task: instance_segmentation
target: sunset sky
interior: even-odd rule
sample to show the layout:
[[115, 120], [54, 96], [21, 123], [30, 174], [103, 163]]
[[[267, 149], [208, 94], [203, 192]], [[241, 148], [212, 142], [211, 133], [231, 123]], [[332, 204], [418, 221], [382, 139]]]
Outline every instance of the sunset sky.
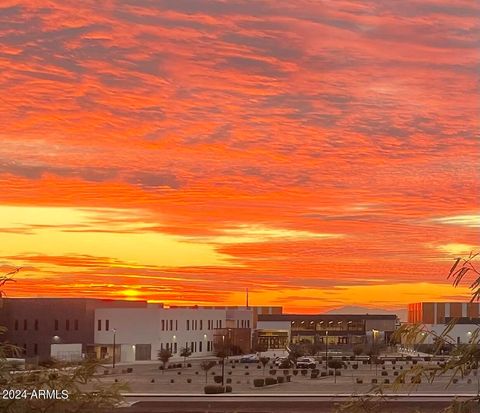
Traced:
[[6, 291], [9, 296], [77, 296], [155, 300], [169, 304], [244, 304], [244, 288], [249, 287], [251, 305], [283, 305], [286, 311], [317, 312], [341, 306], [396, 308], [421, 300], [465, 300], [467, 288], [453, 288], [445, 278], [454, 257], [480, 248], [480, 169], [479, 122], [480, 6], [478, 2], [437, 0], [373, 1], [235, 0], [1, 1], [0, 10], [0, 270], [24, 267]]

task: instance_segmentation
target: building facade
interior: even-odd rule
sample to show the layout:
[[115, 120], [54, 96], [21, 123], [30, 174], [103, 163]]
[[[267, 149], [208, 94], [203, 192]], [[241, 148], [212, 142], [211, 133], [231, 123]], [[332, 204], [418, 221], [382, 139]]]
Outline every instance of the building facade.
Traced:
[[181, 349], [186, 347], [190, 349], [193, 357], [213, 355], [221, 337], [231, 346], [238, 346], [244, 350], [251, 349], [251, 327], [253, 323], [253, 315], [251, 310], [241, 309], [209, 309], [201, 307], [186, 308], [182, 307], [170, 308], [164, 308], [155, 304], [148, 304], [145, 308], [125, 309], [104, 308], [95, 311], [95, 352], [98, 358], [103, 359], [113, 357], [115, 341], [115, 353], [117, 361], [128, 362], [142, 360], [157, 360], [158, 352], [164, 349], [169, 350], [174, 357], [180, 357]]
[[122, 307], [133, 308], [146, 305], [142, 302], [138, 302], [114, 300], [101, 300], [81, 298], [2, 298], [0, 309], [0, 325], [6, 327], [6, 332], [0, 339], [21, 348], [20, 358], [35, 358], [40, 361], [47, 359], [52, 355], [65, 359], [81, 357], [93, 349], [94, 341], [94, 328], [95, 308]]
[[357, 344], [364, 344], [370, 342], [387, 343], [397, 326], [397, 315], [373, 315], [367, 314], [363, 315], [355, 314], [348, 315], [334, 314], [306, 315], [294, 314], [283, 314], [281, 315], [260, 315], [254, 336], [254, 340], [257, 345], [269, 349], [284, 349], [291, 343], [309, 342], [320, 344], [327, 344], [331, 347], [350, 347]]

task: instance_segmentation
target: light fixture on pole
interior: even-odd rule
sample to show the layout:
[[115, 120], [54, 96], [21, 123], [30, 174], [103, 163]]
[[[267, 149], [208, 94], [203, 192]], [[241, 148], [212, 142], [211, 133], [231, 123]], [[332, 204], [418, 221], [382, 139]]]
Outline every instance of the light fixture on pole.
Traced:
[[114, 327], [113, 332], [113, 357], [112, 368], [115, 368], [116, 356], [116, 330]]

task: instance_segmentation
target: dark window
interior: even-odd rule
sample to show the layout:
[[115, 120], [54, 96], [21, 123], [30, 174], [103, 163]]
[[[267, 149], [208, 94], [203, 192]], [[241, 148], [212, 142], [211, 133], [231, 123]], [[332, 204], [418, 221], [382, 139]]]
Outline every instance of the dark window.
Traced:
[[28, 324], [28, 320], [26, 319], [24, 319], [23, 328], [25, 330], [27, 330]]
[[203, 320], [200, 320], [200, 330], [203, 330]]
[[170, 330], [173, 330], [173, 320], [170, 320]]
[[66, 325], [65, 323], [66, 329], [68, 332], [70, 328], [70, 321], [68, 320], [66, 320]]
[[161, 323], [162, 327], [161, 328], [163, 332], [165, 329], [165, 320], [161, 320]]
[[23, 351], [25, 355], [27, 352], [27, 345], [26, 342], [23, 346]]
[[174, 353], [177, 353], [177, 344], [175, 341], [174, 346]]
[[194, 350], [194, 342], [189, 343], [191, 344], [191, 351], [193, 354]]
[[74, 328], [77, 332], [79, 328], [79, 322], [77, 318], [75, 321], [74, 319]]
[[175, 330], [178, 330], [178, 320], [175, 320]]
[[199, 352], [202, 352], [202, 343], [203, 342], [199, 341]]
[[100, 319], [97, 321], [97, 331], [101, 331], [102, 323]]
[[54, 330], [57, 331], [58, 331], [59, 327], [59, 322], [58, 320], [54, 320]]
[[39, 328], [39, 320], [37, 319], [36, 318], [34, 324], [34, 328], [37, 332]]
[[36, 342], [34, 345], [34, 355], [38, 355], [38, 345]]
[[18, 330], [19, 326], [19, 324], [18, 320], [15, 320], [14, 327], [15, 330]]
[[190, 321], [188, 320], [186, 320], [186, 329], [188, 330], [190, 329], [189, 325], [190, 327]]
[[107, 331], [111, 330], [109, 328], [109, 321], [108, 318], [105, 322], [105, 330]]

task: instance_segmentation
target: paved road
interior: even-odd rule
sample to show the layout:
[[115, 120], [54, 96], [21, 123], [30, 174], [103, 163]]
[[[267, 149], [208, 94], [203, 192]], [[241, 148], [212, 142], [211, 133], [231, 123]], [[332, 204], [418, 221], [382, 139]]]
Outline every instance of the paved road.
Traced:
[[[129, 407], [116, 410], [116, 413], [201, 413], [206, 412], [217, 413], [305, 413], [309, 412], [328, 413], [333, 412], [335, 406], [351, 400], [351, 395], [314, 395], [310, 394], [300, 395], [279, 394], [265, 395], [244, 395], [240, 394], [212, 396], [187, 394], [174, 396], [170, 395], [146, 396], [132, 394], [127, 400], [133, 404]], [[451, 394], [417, 394], [413, 395], [403, 394], [386, 395], [386, 400], [383, 406], [372, 406], [372, 412], [407, 413], [419, 411], [423, 413], [437, 413], [447, 406], [455, 396]], [[461, 398], [474, 395], [468, 394], [462, 394]]]

